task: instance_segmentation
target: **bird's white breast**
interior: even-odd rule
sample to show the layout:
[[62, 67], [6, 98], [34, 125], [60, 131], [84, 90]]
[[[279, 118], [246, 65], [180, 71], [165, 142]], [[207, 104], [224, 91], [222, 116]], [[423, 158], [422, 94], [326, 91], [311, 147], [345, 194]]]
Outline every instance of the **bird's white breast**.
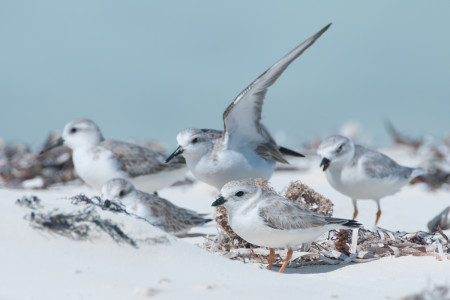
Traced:
[[101, 190], [102, 185], [107, 181], [114, 178], [127, 178], [121, 170], [116, 162], [113, 158], [113, 154], [108, 150], [98, 146], [90, 148], [81, 148], [73, 151], [73, 161], [76, 172], [86, 183], [97, 190]]
[[407, 182], [407, 180], [401, 179], [394, 177], [377, 178], [371, 177], [363, 170], [363, 164], [354, 165], [348, 164], [341, 168], [330, 168], [326, 171], [326, 175], [329, 182], [336, 190], [354, 199], [373, 199], [375, 200], [398, 192]]
[[258, 178], [269, 179], [272, 175], [275, 166], [275, 162], [261, 157], [252, 151], [246, 151], [242, 152], [237, 150], [227, 149], [223, 149], [216, 152], [212, 152], [208, 155], [203, 156], [198, 162], [192, 164], [188, 160], [188, 166], [197, 178], [219, 189], [228, 182], [234, 180], [238, 180], [250, 178]]

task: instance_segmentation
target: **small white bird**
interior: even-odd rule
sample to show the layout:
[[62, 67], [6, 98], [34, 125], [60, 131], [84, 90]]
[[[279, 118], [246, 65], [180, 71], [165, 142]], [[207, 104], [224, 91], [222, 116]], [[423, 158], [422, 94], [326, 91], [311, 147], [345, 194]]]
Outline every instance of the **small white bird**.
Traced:
[[66, 125], [63, 131], [62, 137], [40, 152], [42, 153], [64, 144], [73, 150], [72, 158], [76, 172], [88, 185], [100, 191], [103, 184], [110, 179], [115, 178], [123, 178], [128, 179], [134, 183], [138, 188], [148, 192], [153, 192], [170, 185], [184, 177], [187, 171], [187, 167], [183, 158], [176, 160], [169, 164], [164, 161], [166, 156], [162, 153], [134, 144], [111, 140], [104, 139], [99, 128], [93, 121], [86, 119], [81, 119], [72, 121]]
[[102, 198], [106, 200], [119, 201], [124, 205], [126, 210], [139, 216], [147, 220], [153, 225], [158, 227], [167, 232], [173, 233], [176, 235], [182, 235], [188, 232], [192, 227], [199, 226], [211, 221], [213, 219], [206, 219], [200, 214], [194, 211], [182, 208], [175, 205], [169, 201], [154, 194], [149, 194], [138, 190], [127, 180], [119, 178], [108, 180], [102, 187]]
[[329, 28], [330, 24], [302, 43], [267, 70], [238, 95], [236, 99], [230, 104], [223, 114], [224, 132], [210, 129], [185, 129], [177, 135], [178, 148], [168, 157], [167, 162], [181, 154], [186, 158], [187, 166], [198, 179], [219, 189], [228, 181], [249, 178], [258, 178], [269, 179], [272, 175], [276, 162], [289, 163], [283, 158], [283, 154], [299, 156], [303, 155], [288, 149], [278, 146], [264, 125], [260, 122], [263, 102], [268, 89], [279, 77], [288, 66], [309, 47]]
[[376, 226], [381, 215], [380, 203], [380, 199], [386, 196], [396, 193], [414, 178], [427, 173], [427, 170], [405, 167], [400, 165], [382, 153], [375, 151], [353, 143], [351, 139], [343, 136], [333, 135], [322, 141], [318, 148], [317, 153], [322, 157], [321, 165], [331, 186], [341, 193], [346, 195], [352, 198], [354, 209], [353, 220], [358, 216], [357, 199], [371, 199], [376, 201], [378, 209], [376, 216], [375, 224]]
[[279, 272], [283, 272], [292, 257], [293, 249], [297, 249], [304, 243], [311, 243], [324, 233], [333, 229], [348, 228], [356, 228], [360, 226], [356, 221], [323, 216], [277, 194], [254, 185], [251, 181], [246, 180], [242, 181], [232, 181], [223, 186], [220, 192], [222, 196], [213, 202], [212, 206], [223, 205], [227, 211], [229, 224], [233, 231], [245, 240], [253, 244], [270, 248], [269, 269], [271, 269], [275, 255], [274, 248], [288, 248], [288, 254]]

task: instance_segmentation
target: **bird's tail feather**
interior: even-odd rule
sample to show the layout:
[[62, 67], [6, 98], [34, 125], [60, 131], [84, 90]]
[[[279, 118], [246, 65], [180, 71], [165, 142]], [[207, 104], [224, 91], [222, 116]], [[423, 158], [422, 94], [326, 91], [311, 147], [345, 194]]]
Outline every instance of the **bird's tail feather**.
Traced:
[[346, 227], [357, 228], [361, 227], [363, 225], [354, 220], [343, 219], [337, 218], [328, 217], [327, 219], [326, 217], [327, 222], [331, 224], [338, 224]]
[[302, 154], [290, 149], [280, 146], [279, 149], [280, 152], [284, 155], [299, 157], [304, 157], [306, 156]]

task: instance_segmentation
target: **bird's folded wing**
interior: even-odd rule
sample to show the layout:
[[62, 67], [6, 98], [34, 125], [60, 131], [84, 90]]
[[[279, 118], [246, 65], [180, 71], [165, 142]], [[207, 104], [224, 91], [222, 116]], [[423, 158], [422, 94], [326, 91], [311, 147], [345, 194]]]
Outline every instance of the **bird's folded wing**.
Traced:
[[324, 226], [327, 222], [324, 217], [292, 201], [285, 199], [279, 200], [282, 198], [275, 198], [265, 202], [265, 204], [259, 207], [259, 214], [263, 219], [266, 225], [274, 229], [285, 230], [306, 229], [315, 227]]
[[165, 156], [163, 153], [137, 145], [113, 140], [106, 140], [102, 142], [102, 146], [109, 150], [114, 154], [121, 169], [127, 173], [132, 177], [134, 177], [156, 173], [164, 170], [168, 170], [180, 168], [185, 166], [185, 161], [183, 157], [176, 157], [172, 163], [165, 163]]
[[399, 165], [393, 160], [387, 156], [381, 153], [365, 148], [361, 146], [357, 146], [355, 158], [358, 159], [365, 173], [371, 177], [380, 179], [385, 178], [391, 177], [404, 178], [409, 178], [413, 169]]

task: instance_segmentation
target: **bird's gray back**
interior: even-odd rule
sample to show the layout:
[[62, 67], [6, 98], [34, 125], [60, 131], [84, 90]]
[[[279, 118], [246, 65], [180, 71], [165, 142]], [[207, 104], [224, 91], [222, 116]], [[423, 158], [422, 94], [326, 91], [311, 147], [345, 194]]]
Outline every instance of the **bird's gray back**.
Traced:
[[355, 166], [362, 162], [363, 169], [366, 174], [371, 177], [380, 179], [390, 177], [397, 177], [406, 179], [410, 177], [413, 170], [412, 168], [402, 166], [397, 163], [393, 160], [387, 156], [377, 151], [371, 150], [359, 145], [355, 145], [355, 155], [352, 162], [352, 165]]
[[134, 144], [111, 140], [105, 140], [101, 142], [101, 146], [111, 151], [118, 162], [122, 170], [127, 173], [130, 177], [134, 177], [156, 173], [165, 170], [177, 169], [185, 166], [185, 162], [184, 158], [180, 157], [175, 158], [170, 164], [165, 163], [166, 156], [163, 153], [153, 150]]
[[205, 219], [199, 214], [197, 212], [180, 207], [172, 203], [168, 200], [160, 197], [158, 195], [145, 193], [146, 192], [137, 191], [137, 194], [141, 201], [145, 202], [145, 204], [151, 211], [153, 216], [163, 218], [165, 220], [159, 224], [154, 224], [162, 227], [165, 231], [174, 232], [179, 232], [187, 229], [194, 226], [203, 224], [210, 221], [210, 219]]
[[295, 202], [291, 201], [271, 192], [266, 191], [260, 196], [266, 198], [259, 208], [259, 214], [263, 219], [267, 226], [272, 228], [281, 230], [300, 229], [305, 229], [315, 227], [323, 226], [327, 224], [327, 222], [324, 217], [306, 208]]

